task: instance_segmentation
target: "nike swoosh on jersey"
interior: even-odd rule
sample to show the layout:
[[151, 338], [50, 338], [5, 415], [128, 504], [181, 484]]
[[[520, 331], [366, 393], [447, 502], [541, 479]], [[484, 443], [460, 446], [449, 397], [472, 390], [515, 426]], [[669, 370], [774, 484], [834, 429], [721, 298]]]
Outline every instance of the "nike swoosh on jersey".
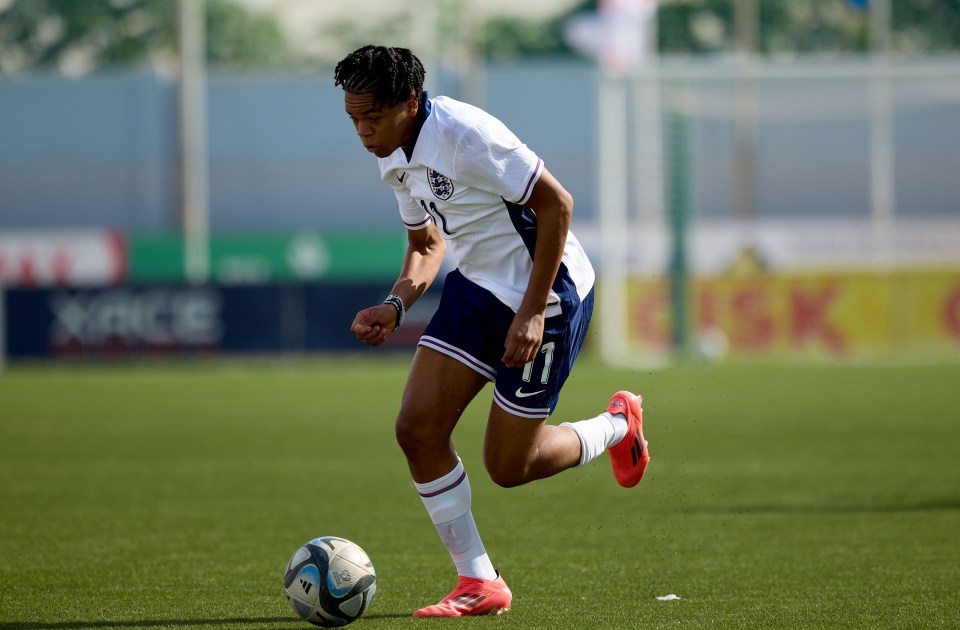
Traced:
[[396, 177], [399, 183], [400, 182], [402, 184], [407, 174], [408, 173], [404, 172], [400, 175], [397, 175]]
[[522, 388], [518, 388], [514, 394], [519, 398], [523, 398], [533, 396], [544, 392], [546, 390], [540, 390], [533, 392], [522, 392]]

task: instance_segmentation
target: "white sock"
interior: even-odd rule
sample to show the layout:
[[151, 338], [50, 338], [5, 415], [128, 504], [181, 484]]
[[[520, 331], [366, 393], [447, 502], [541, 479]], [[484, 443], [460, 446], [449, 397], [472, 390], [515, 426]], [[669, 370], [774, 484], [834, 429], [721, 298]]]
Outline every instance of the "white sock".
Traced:
[[578, 466], [582, 466], [597, 457], [608, 448], [618, 443], [625, 437], [628, 427], [627, 420], [623, 414], [612, 414], [605, 411], [597, 417], [572, 423], [565, 422], [560, 425], [573, 429], [577, 434], [581, 443], [581, 456]]
[[471, 491], [468, 478], [460, 460], [451, 472], [436, 480], [422, 484], [414, 483], [443, 543], [450, 554], [460, 576], [494, 580], [497, 575], [483, 545], [470, 508], [471, 500]]

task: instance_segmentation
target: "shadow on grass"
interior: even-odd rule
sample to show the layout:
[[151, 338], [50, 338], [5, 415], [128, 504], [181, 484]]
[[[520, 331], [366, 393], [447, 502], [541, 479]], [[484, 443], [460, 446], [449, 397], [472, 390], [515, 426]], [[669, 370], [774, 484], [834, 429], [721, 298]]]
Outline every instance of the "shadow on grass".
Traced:
[[175, 619], [159, 620], [121, 620], [46, 622], [30, 622], [26, 621], [4, 622], [0, 623], [0, 630], [63, 630], [105, 628], [135, 628], [158, 627], [186, 627], [210, 625], [233, 625], [258, 623], [265, 624], [298, 622], [295, 618], [287, 617], [272, 617], [268, 618], [239, 618], [179, 620]]
[[960, 510], [960, 501], [936, 501], [910, 504], [890, 505], [760, 505], [722, 506], [694, 508], [685, 511], [693, 513], [736, 514], [801, 514], [805, 513], [814, 514], [876, 513], [915, 512], [953, 510]]
[[[75, 630], [109, 628], [187, 627], [222, 626], [249, 624], [296, 624], [297, 629], [303, 627], [303, 622], [293, 616], [280, 617], [201, 619], [138, 620], [41, 622], [20, 621], [6, 622], [0, 622], [0, 630]], [[366, 614], [364, 619], [409, 618], [410, 614]]]

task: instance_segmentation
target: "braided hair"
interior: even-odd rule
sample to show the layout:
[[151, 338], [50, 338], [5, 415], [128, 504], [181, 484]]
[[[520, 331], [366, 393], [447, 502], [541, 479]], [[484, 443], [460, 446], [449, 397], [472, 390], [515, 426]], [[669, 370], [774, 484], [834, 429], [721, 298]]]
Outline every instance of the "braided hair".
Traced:
[[425, 70], [420, 60], [407, 48], [367, 45], [351, 53], [336, 65], [334, 76], [336, 86], [341, 86], [347, 91], [363, 94], [373, 94], [376, 105], [394, 106], [412, 96], [422, 101]]

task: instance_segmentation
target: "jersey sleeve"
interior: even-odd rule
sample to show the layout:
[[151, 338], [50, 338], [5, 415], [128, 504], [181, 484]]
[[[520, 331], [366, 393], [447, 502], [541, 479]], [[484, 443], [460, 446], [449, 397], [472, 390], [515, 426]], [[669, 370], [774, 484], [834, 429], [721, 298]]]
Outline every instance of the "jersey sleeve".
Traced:
[[411, 230], [417, 230], [425, 228], [432, 220], [431, 216], [414, 200], [406, 189], [390, 184], [397, 198], [400, 215], [403, 222], [406, 227]]
[[494, 193], [510, 202], [522, 205], [529, 199], [534, 185], [542, 172], [543, 166], [542, 160], [499, 121], [493, 121], [467, 129], [458, 143], [455, 157], [456, 179], [474, 187]]

